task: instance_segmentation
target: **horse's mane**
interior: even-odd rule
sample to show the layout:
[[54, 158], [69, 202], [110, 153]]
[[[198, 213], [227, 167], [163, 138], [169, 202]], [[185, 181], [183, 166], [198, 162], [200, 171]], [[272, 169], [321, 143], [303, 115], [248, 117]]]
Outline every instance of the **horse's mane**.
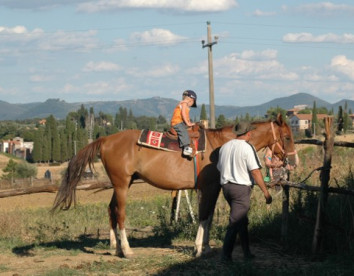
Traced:
[[222, 130], [230, 128], [232, 128], [235, 126], [233, 125], [226, 125], [228, 126], [224, 126], [219, 128], [211, 129], [207, 129], [209, 133], [210, 132], [222, 132]]
[[268, 120], [260, 120], [252, 121], [251, 124], [257, 124], [268, 123], [275, 120], [270, 119], [266, 119]]

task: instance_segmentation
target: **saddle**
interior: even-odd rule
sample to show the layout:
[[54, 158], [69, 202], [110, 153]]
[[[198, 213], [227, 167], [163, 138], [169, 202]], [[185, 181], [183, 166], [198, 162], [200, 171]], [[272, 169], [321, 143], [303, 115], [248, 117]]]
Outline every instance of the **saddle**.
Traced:
[[[175, 130], [171, 126], [171, 129], [165, 132], [161, 132], [153, 131], [146, 129], [142, 130], [139, 138], [137, 143], [149, 147], [169, 151], [179, 151], [183, 150], [179, 147], [178, 136]], [[192, 157], [196, 155], [197, 153], [205, 151], [205, 132], [204, 128], [198, 125], [194, 125], [191, 129], [188, 129], [188, 133], [191, 141], [191, 146], [193, 150]]]

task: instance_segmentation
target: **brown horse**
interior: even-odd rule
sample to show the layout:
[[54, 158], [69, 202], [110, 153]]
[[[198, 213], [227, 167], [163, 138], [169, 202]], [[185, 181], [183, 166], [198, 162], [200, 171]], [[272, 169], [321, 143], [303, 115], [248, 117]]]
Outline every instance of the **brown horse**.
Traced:
[[[167, 152], [146, 147], [136, 144], [140, 134], [140, 130], [127, 130], [105, 137], [101, 137], [81, 150], [70, 161], [53, 206], [53, 211], [59, 207], [67, 210], [75, 199], [75, 189], [87, 166], [91, 167], [98, 152], [107, 174], [111, 181], [114, 189], [114, 199], [111, 203], [111, 221], [117, 242], [117, 255], [128, 257], [133, 254], [128, 241], [125, 228], [125, 214], [126, 200], [129, 187], [135, 179], [139, 178], [156, 187], [168, 190], [191, 189], [198, 188], [200, 193], [199, 212], [199, 226], [196, 241], [196, 255], [200, 256], [203, 250], [210, 250], [209, 243], [209, 231], [217, 198], [220, 192], [219, 173], [216, 167], [219, 148], [226, 142], [235, 138], [232, 125], [219, 129], [212, 129], [206, 130], [206, 152], [197, 155], [200, 169], [196, 185], [194, 179], [194, 164], [192, 160], [181, 157], [181, 152]], [[251, 143], [259, 150], [268, 146], [278, 145], [273, 152], [283, 160], [289, 157], [289, 164], [296, 164], [293, 154], [295, 150], [293, 138], [290, 128], [283, 120], [280, 114], [275, 121], [259, 122], [252, 123], [256, 126]], [[118, 222], [120, 236], [116, 226]]]

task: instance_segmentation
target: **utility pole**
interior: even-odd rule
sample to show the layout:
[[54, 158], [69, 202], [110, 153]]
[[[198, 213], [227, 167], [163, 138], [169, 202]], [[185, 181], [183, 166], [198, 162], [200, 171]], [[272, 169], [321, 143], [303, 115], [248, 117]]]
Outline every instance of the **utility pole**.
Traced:
[[214, 45], [218, 43], [217, 42], [218, 37], [216, 36], [214, 37], [215, 41], [212, 42], [211, 35], [211, 30], [210, 21], [207, 21], [207, 43], [206, 45], [204, 40], [202, 40], [202, 48], [208, 47], [208, 61], [209, 81], [209, 95], [210, 115], [210, 126], [211, 128], [215, 128], [215, 114], [214, 95], [214, 89], [213, 70], [212, 49], [213, 44]]

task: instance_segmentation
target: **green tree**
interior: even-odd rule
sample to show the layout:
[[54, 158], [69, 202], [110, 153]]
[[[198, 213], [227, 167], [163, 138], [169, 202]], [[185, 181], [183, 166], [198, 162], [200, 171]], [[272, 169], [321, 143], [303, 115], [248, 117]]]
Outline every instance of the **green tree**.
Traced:
[[206, 110], [205, 104], [202, 104], [200, 116], [200, 120], [207, 120], [208, 118]]
[[277, 118], [277, 116], [279, 113], [282, 114], [283, 119], [287, 118], [286, 117], [287, 110], [286, 112], [286, 110], [281, 108], [277, 106], [276, 108], [272, 107], [267, 110], [267, 117], [273, 120]]
[[50, 161], [55, 162], [55, 161], [59, 161], [61, 159], [60, 148], [60, 138], [59, 136], [57, 122], [53, 115], [50, 115], [47, 119], [46, 128], [49, 128], [49, 131], [47, 131], [48, 136], [48, 140], [50, 153]]
[[303, 109], [299, 111], [298, 110], [298, 114], [311, 114], [312, 112], [313, 111], [309, 108], [307, 107]]
[[59, 161], [62, 162], [64, 162], [69, 159], [68, 150], [68, 148], [67, 137], [64, 129], [61, 129], [59, 133], [60, 139], [60, 145], [61, 143], [60, 150], [60, 157]]
[[13, 184], [13, 181], [16, 176], [17, 172], [16, 171], [17, 163], [12, 159], [10, 159], [7, 164], [6, 166], [3, 170], [4, 174], [2, 176], [3, 179], [11, 180], [11, 184]]
[[349, 121], [348, 108], [347, 101], [345, 101], [344, 111], [343, 118], [343, 129], [344, 133], [346, 133], [349, 127]]
[[339, 106], [338, 110], [337, 121], [337, 133], [340, 134], [343, 130], [344, 126], [343, 119], [343, 111], [342, 106]]
[[42, 141], [42, 161], [45, 162], [50, 162], [51, 158], [50, 136], [51, 135], [45, 132], [44, 131], [44, 135]]
[[167, 122], [166, 118], [164, 116], [160, 115], [159, 115], [157, 120], [157, 124], [166, 124]]
[[80, 108], [77, 112], [78, 116], [78, 123], [81, 128], [85, 129], [86, 127], [86, 121], [88, 118], [88, 112], [86, 108], [85, 108], [83, 104], [82, 104]]
[[18, 176], [20, 178], [26, 178], [35, 177], [37, 174], [37, 167], [34, 165], [30, 164], [26, 162], [21, 162], [17, 164], [16, 169], [16, 176]]
[[316, 102], [315, 100], [313, 104], [312, 115], [312, 124], [311, 129], [313, 129], [314, 134], [316, 133], [318, 134], [320, 130], [318, 122], [317, 113]]
[[224, 115], [222, 114], [220, 114], [217, 119], [216, 124], [216, 128], [220, 128], [226, 125], [227, 123], [227, 121]]
[[42, 155], [43, 147], [43, 139], [44, 131], [43, 127], [40, 126], [37, 131], [36, 131], [34, 136], [32, 156], [34, 162], [39, 162], [43, 161]]
[[127, 117], [128, 115], [126, 108], [124, 108], [121, 106], [120, 105], [118, 112], [116, 113], [115, 120], [115, 125], [118, 129], [122, 130], [126, 128], [127, 121]]
[[327, 108], [325, 107], [320, 107], [318, 108], [317, 109], [317, 114], [329, 114], [329, 112]]

